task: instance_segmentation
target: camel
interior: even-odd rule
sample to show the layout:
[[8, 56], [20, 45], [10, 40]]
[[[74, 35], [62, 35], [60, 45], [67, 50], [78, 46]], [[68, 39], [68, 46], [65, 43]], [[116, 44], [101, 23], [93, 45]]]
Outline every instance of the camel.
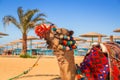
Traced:
[[43, 24], [39, 24], [41, 25], [37, 25], [35, 31], [35, 32], [40, 38], [44, 38], [46, 41], [48, 46], [46, 47], [53, 50], [55, 52], [53, 52], [57, 59], [60, 71], [60, 75], [62, 80], [75, 80], [76, 70], [76, 68], [74, 58], [74, 51], [72, 50], [76, 49], [75, 42], [74, 38], [72, 36], [74, 32], [66, 29], [64, 28], [59, 28], [52, 24], [53, 25]]

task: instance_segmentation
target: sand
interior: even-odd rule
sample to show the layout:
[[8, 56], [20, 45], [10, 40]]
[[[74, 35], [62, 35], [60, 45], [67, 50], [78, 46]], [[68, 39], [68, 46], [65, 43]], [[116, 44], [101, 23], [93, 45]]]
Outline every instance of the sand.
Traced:
[[[59, 80], [60, 75], [59, 73], [59, 69], [56, 57], [54, 56], [42, 56], [39, 61], [37, 66], [34, 67], [28, 74], [24, 75], [21, 77], [17, 79], [14, 80]], [[34, 64], [37, 59], [38, 58], [20, 58], [16, 56], [0, 56], [0, 80], [7, 80], [19, 74], [28, 69]], [[79, 63], [78, 64], [82, 61], [84, 57], [80, 56], [76, 56], [78, 57], [75, 57], [75, 63]]]

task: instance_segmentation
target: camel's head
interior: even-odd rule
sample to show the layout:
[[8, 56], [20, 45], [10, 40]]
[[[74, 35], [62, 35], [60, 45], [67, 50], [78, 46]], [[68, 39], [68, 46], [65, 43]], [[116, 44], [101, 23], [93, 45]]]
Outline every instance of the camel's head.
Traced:
[[72, 36], [74, 32], [72, 31], [66, 30], [68, 29], [61, 28], [57, 28], [55, 25], [51, 24], [39, 24], [41, 25], [37, 25], [35, 29], [35, 32], [37, 35], [38, 36], [41, 38], [44, 38], [46, 41], [48, 45], [49, 50], [50, 49], [53, 49], [54, 51], [61, 50], [71, 50], [76, 49], [75, 43], [76, 43], [73, 37]]

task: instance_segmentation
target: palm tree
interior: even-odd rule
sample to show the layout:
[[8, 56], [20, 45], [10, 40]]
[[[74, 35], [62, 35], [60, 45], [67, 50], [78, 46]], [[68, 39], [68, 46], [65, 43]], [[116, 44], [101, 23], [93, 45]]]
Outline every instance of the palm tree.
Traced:
[[42, 17], [44, 17], [46, 16], [42, 13], [37, 14], [39, 15], [34, 16], [35, 14], [39, 12], [39, 10], [37, 9], [27, 10], [29, 11], [24, 12], [22, 8], [23, 7], [19, 7], [17, 11], [19, 19], [19, 21], [16, 20], [16, 18], [10, 15], [11, 16], [7, 15], [9, 16], [4, 16], [3, 20], [4, 26], [7, 24], [11, 23], [10, 22], [14, 24], [17, 28], [19, 28], [22, 33], [23, 42], [22, 49], [22, 53], [20, 54], [26, 54], [27, 50], [27, 34], [32, 28], [33, 30], [35, 26], [38, 22], [42, 22], [46, 20]]

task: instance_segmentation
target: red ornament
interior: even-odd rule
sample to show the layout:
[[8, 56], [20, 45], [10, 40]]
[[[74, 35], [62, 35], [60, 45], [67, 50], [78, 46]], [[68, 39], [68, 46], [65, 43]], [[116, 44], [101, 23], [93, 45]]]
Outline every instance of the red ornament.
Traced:
[[62, 43], [64, 44], [62, 45], [67, 45], [67, 41], [65, 40], [64, 39]]
[[45, 34], [50, 30], [51, 26], [46, 24], [41, 24], [37, 26], [36, 25], [35, 32], [37, 35], [38, 36], [41, 38], [45, 38]]
[[76, 49], [76, 46], [74, 45], [73, 44], [72, 49]]
[[78, 73], [77, 75], [77, 79], [81, 79], [81, 77]]

